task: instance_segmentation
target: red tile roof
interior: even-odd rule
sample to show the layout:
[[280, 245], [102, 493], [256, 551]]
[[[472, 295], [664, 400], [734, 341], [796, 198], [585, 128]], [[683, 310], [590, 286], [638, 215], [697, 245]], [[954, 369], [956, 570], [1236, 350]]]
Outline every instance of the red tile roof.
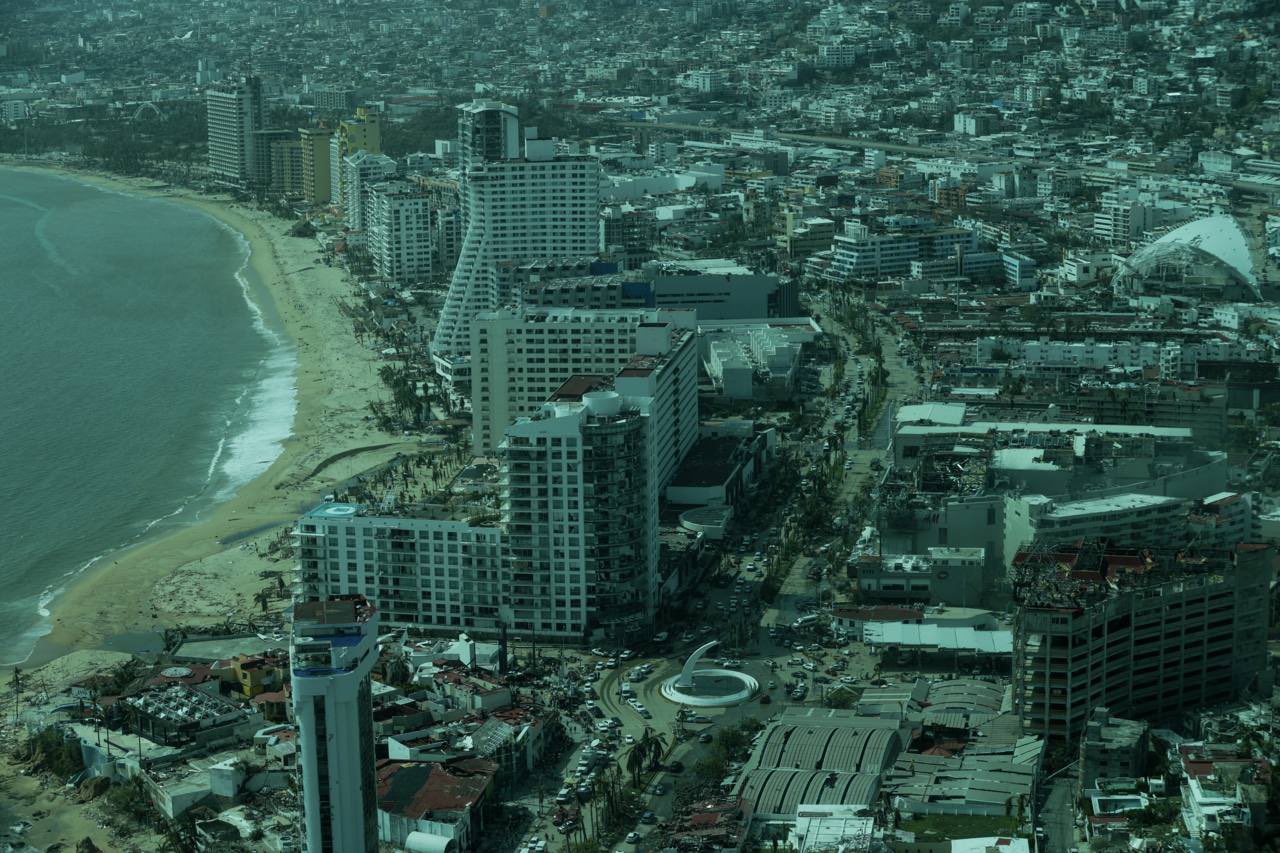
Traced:
[[438, 812], [461, 812], [477, 804], [489, 787], [498, 767], [495, 762], [477, 758], [469, 758], [445, 763], [427, 762], [403, 762], [384, 759], [376, 764], [378, 809], [417, 821]]

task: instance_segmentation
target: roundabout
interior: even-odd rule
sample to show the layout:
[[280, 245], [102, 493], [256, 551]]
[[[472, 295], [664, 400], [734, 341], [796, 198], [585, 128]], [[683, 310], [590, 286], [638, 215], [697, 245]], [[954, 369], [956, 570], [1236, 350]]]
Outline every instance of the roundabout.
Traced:
[[717, 640], [708, 643], [695, 650], [686, 661], [679, 675], [669, 677], [661, 683], [660, 692], [669, 702], [696, 707], [728, 707], [740, 704], [752, 698], [759, 689], [759, 682], [753, 677], [745, 673], [723, 668], [698, 668], [698, 664], [708, 651], [718, 645]]

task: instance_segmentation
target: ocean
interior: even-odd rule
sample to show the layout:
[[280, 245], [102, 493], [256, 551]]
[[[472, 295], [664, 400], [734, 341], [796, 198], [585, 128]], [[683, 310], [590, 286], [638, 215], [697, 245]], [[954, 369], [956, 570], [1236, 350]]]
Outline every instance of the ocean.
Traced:
[[0, 538], [0, 664], [21, 662], [47, 630], [48, 606], [72, 578], [121, 548], [200, 520], [212, 506], [267, 469], [290, 432], [295, 408], [296, 354], [248, 263], [249, 247], [243, 236], [199, 211], [169, 201], [121, 194], [51, 174], [36, 174], [0, 168], [0, 486], [10, 501]]

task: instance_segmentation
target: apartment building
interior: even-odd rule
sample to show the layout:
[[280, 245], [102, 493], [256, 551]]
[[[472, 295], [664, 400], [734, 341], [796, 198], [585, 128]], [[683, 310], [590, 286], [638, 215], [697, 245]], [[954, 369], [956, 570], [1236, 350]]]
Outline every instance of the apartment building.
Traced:
[[554, 140], [524, 139], [523, 157], [517, 157], [519, 127], [515, 108], [490, 101], [477, 101], [461, 106], [459, 147], [465, 166], [462, 188], [462, 244], [431, 346], [436, 368], [446, 380], [464, 385], [470, 380], [470, 330], [477, 315], [506, 305], [511, 294], [500, 292], [496, 269], [498, 262], [535, 259], [597, 256], [601, 250], [600, 205], [600, 165], [594, 157], [559, 155]]
[[525, 308], [483, 313], [476, 318], [471, 339], [471, 396], [474, 451], [481, 455], [492, 454], [500, 444], [505, 430], [517, 417], [533, 415], [568, 378], [577, 374], [626, 379], [626, 370], [635, 358], [653, 359], [651, 370], [663, 383], [674, 382], [684, 429], [696, 434], [697, 350], [693, 312], [634, 310], [605, 311]]
[[1144, 775], [1149, 747], [1149, 725], [1142, 721], [1125, 719], [1112, 716], [1108, 708], [1101, 707], [1091, 710], [1080, 744], [1080, 790], [1093, 788], [1098, 779], [1116, 777], [1135, 778]]
[[448, 277], [456, 266], [461, 244], [462, 232], [459, 183], [454, 179], [410, 175], [409, 179], [421, 187], [427, 198], [431, 216], [433, 251], [433, 276]]
[[501, 532], [491, 506], [487, 516], [472, 506], [455, 513], [439, 507], [423, 506], [401, 515], [376, 515], [354, 504], [326, 503], [303, 515], [297, 526], [299, 593], [304, 600], [321, 600], [328, 596], [362, 594], [378, 607], [384, 623], [442, 629], [456, 628], [487, 633], [496, 633], [500, 623], [501, 587]]
[[390, 157], [359, 150], [343, 158], [341, 168], [343, 187], [343, 200], [342, 205], [344, 222], [347, 228], [353, 230], [364, 230], [368, 224], [368, 215], [371, 209], [371, 191], [374, 186], [395, 177], [397, 170], [396, 162]]
[[503, 523], [507, 557], [504, 563], [505, 619], [514, 629], [572, 640], [600, 636], [624, 642], [641, 637], [651, 628], [657, 601], [658, 561], [658, 488], [652, 432], [641, 407], [614, 391], [586, 391], [576, 400], [564, 397], [552, 399], [536, 417], [521, 420], [508, 429], [502, 449]]
[[1080, 388], [1074, 399], [1075, 410], [1099, 424], [1124, 424], [1190, 428], [1196, 441], [1215, 447], [1221, 447], [1226, 437], [1227, 395], [1223, 389], [1175, 384], [1145, 384], [1141, 385], [1089, 386]]
[[330, 142], [334, 132], [322, 126], [315, 128], [300, 128], [298, 132], [301, 148], [302, 192], [303, 200], [309, 204], [315, 205], [328, 204], [331, 198]]
[[378, 275], [402, 285], [426, 281], [432, 275], [434, 234], [431, 213], [426, 195], [417, 185], [404, 181], [391, 181], [374, 185], [369, 191], [368, 246]]
[[362, 107], [357, 109], [354, 117], [341, 121], [330, 139], [330, 149], [329, 153], [331, 201], [341, 209], [345, 202], [343, 164], [346, 157], [358, 151], [365, 151], [373, 155], [381, 154], [381, 121], [379, 116]]
[[357, 94], [354, 89], [332, 86], [322, 86], [313, 90], [313, 99], [316, 110], [346, 114], [355, 107]]
[[797, 219], [789, 210], [786, 216], [784, 232], [777, 237], [778, 247], [786, 253], [789, 258], [800, 261], [818, 252], [830, 250], [836, 235], [836, 224], [834, 220], [819, 216], [809, 216]]
[[913, 260], [929, 260], [952, 257], [959, 252], [971, 252], [977, 250], [977, 238], [974, 232], [961, 228], [947, 227], [874, 233], [863, 223], [851, 221], [845, 223], [845, 233], [834, 236], [832, 262], [823, 276], [830, 280], [864, 279], [908, 273]]
[[[604, 376], [571, 377], [535, 415], [510, 425], [499, 450], [500, 466], [492, 489], [457, 507], [418, 505], [380, 513], [356, 504], [326, 503], [304, 515], [297, 524], [299, 598], [313, 602], [337, 595], [361, 594], [378, 605], [385, 623], [427, 630], [497, 635], [503, 626], [567, 643], [595, 639], [634, 640], [650, 628], [657, 602], [659, 544], [657, 526], [662, 471], [675, 466], [697, 436], [695, 395], [691, 430], [674, 422], [679, 405], [651, 372], [637, 366], [638, 375], [618, 375], [612, 388]], [[648, 392], [650, 396], [626, 397], [617, 388]]]
[[274, 195], [291, 198], [302, 197], [303, 189], [302, 160], [302, 144], [293, 130], [270, 131], [278, 136], [269, 143], [269, 167], [268, 171], [270, 192]]
[[1054, 549], [1024, 550], [1016, 557], [1013, 577], [1016, 611], [1014, 660], [1014, 703], [1027, 733], [1072, 741], [1084, 731], [1092, 709], [1103, 706], [1124, 717], [1155, 722], [1172, 720], [1188, 709], [1229, 700], [1251, 686], [1268, 665], [1266, 649], [1273, 553], [1269, 546], [1246, 544], [1229, 551], [1185, 553], [1175, 548], [1117, 549], [1092, 541]]
[[215, 181], [240, 189], [249, 187], [255, 174], [257, 149], [254, 143], [254, 132], [265, 129], [265, 116], [261, 80], [253, 76], [243, 76], [212, 86], [206, 90], [208, 167], [210, 175]]
[[862, 47], [858, 45], [839, 43], [828, 43], [818, 45], [818, 53], [815, 65], [820, 68], [833, 69], [849, 68], [855, 66], [863, 53]]
[[297, 748], [302, 791], [302, 819], [306, 853], [320, 853], [376, 851], [378, 847], [377, 794], [373, 763], [374, 739], [371, 674], [377, 659], [378, 618], [376, 609], [359, 595], [295, 603], [290, 648], [293, 714], [298, 729]]
[[1058, 544], [1098, 538], [1126, 546], [1175, 546], [1184, 542], [1187, 534], [1187, 517], [1191, 504], [1181, 499], [1156, 495], [1131, 493], [1058, 503], [1048, 502], [1031, 510], [1035, 538], [1038, 543]]
[[[256, 129], [249, 136], [250, 154], [250, 164], [247, 186], [259, 191], [268, 192], [273, 191], [274, 176], [273, 169], [276, 147], [296, 142], [296, 134], [293, 130], [283, 129]], [[286, 161], [281, 164], [283, 169], [288, 170], [295, 168], [293, 164]], [[300, 150], [298, 150], [296, 168], [300, 170]]]

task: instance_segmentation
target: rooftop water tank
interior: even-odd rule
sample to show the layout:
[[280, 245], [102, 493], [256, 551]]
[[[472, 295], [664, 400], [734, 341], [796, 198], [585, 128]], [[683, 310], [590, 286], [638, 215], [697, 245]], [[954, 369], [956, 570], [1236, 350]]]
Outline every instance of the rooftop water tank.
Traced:
[[589, 413], [598, 416], [613, 416], [619, 414], [621, 407], [621, 397], [616, 391], [594, 391], [585, 393], [582, 397], [582, 401]]

